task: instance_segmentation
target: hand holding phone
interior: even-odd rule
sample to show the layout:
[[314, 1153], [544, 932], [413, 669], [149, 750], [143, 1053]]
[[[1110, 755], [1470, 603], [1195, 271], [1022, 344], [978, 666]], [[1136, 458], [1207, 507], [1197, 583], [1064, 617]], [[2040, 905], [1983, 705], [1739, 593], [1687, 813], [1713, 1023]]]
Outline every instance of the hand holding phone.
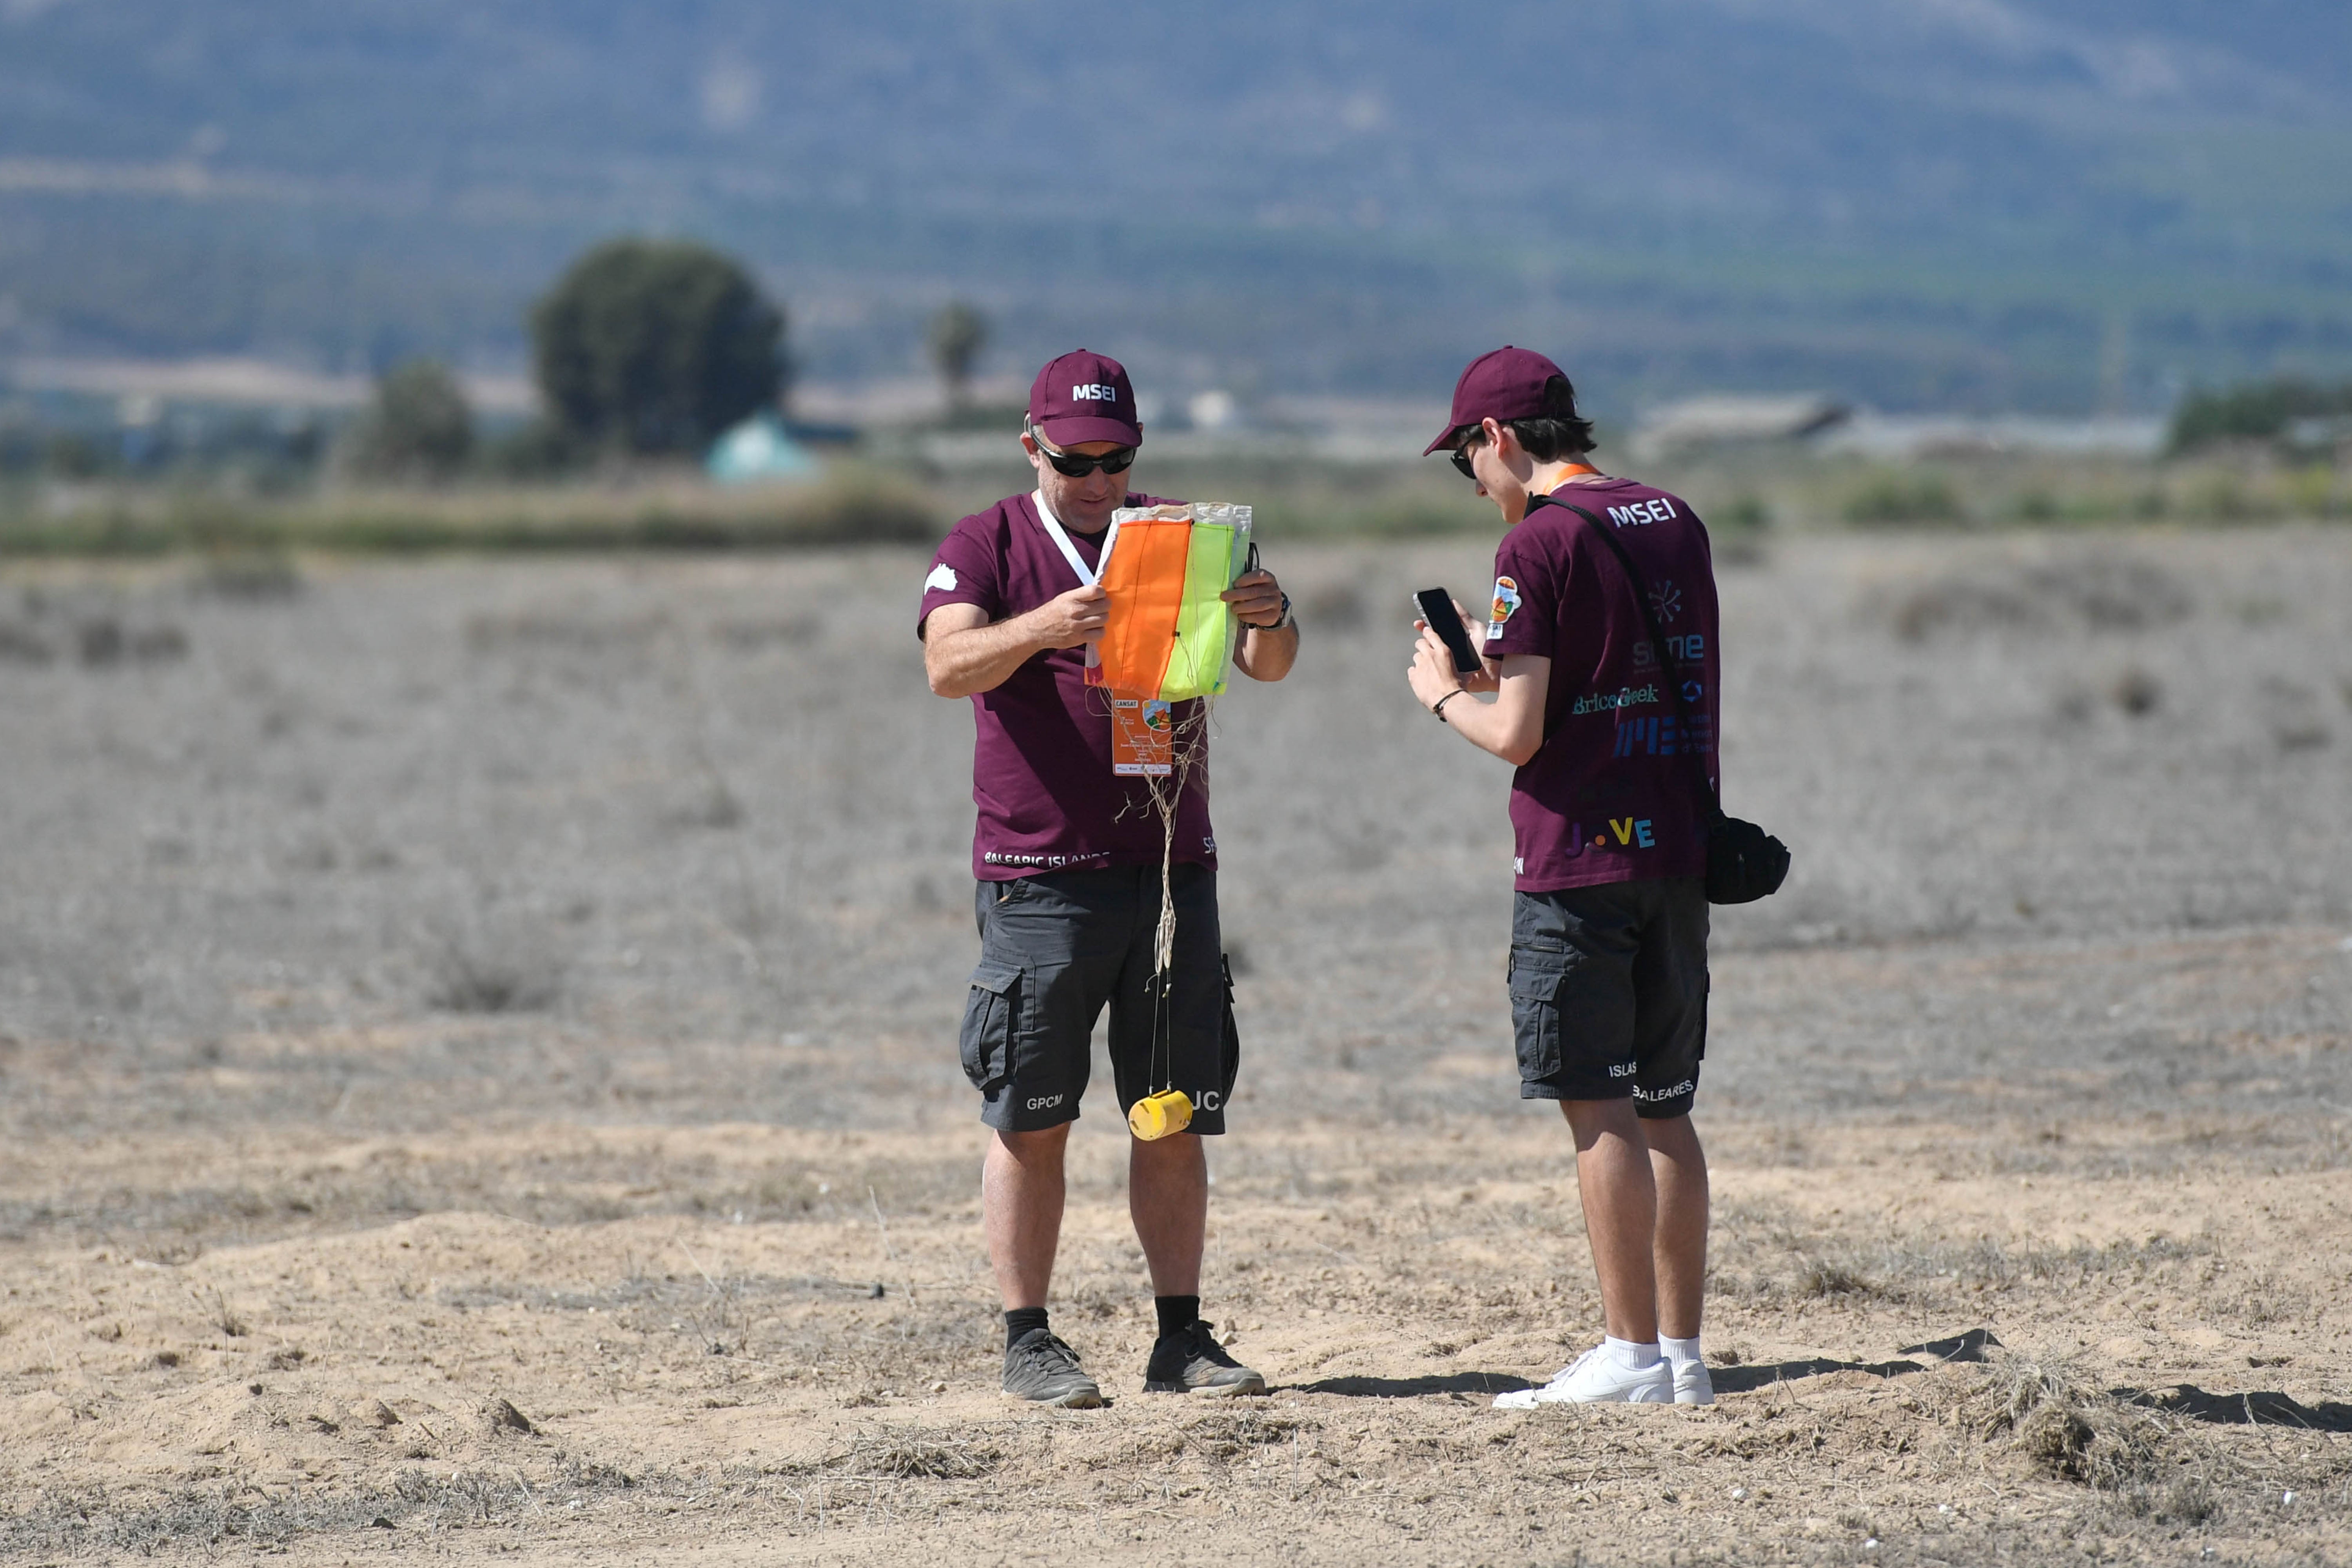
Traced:
[[1457, 675], [1467, 677], [1482, 673], [1484, 667], [1479, 655], [1472, 644], [1467, 628], [1446, 589], [1438, 587], [1418, 591], [1413, 597], [1419, 617], [1436, 632], [1452, 657]]

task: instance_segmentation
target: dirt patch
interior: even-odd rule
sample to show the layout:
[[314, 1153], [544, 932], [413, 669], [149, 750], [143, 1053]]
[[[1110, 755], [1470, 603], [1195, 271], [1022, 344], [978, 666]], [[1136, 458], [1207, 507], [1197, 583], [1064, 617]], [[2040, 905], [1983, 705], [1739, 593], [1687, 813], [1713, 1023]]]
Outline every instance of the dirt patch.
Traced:
[[[2047, 556], [2030, 542], [1788, 541], [1725, 582], [1729, 801], [1798, 848], [1786, 893], [1718, 916], [1702, 1125], [1717, 1170], [1709, 1409], [1492, 1409], [1494, 1394], [1544, 1380], [1600, 1331], [1571, 1163], [1557, 1115], [1516, 1100], [1502, 984], [1505, 774], [1466, 759], [1401, 692], [1409, 591], [1486, 572], [1475, 544], [1276, 550], [1309, 637], [1297, 682], [1220, 703], [1216, 806], [1246, 1056], [1233, 1134], [1218, 1143], [1205, 1310], [1275, 1391], [1222, 1405], [1140, 1393], [1153, 1320], [1124, 1204], [1124, 1133], [1094, 1104], [1077, 1130], [1054, 1321], [1114, 1399], [1096, 1413], [1016, 1409], [995, 1392], [1003, 1334], [976, 1225], [977, 1127], [951, 1045], [970, 963], [968, 715], [927, 695], [904, 607], [922, 559], [896, 550], [730, 563], [310, 565], [247, 583], [168, 567], [1, 584], [0, 833], [0, 1553], [37, 1561], [446, 1555], [772, 1562], [1678, 1562], [2327, 1561], [2352, 1555], [2352, 1357], [2340, 1332], [2352, 1146], [2351, 777], [2331, 764], [2337, 681], [2352, 679], [2352, 542], [2252, 531], [2218, 541], [2144, 536]], [[76, 626], [178, 629], [180, 654], [84, 663]]]

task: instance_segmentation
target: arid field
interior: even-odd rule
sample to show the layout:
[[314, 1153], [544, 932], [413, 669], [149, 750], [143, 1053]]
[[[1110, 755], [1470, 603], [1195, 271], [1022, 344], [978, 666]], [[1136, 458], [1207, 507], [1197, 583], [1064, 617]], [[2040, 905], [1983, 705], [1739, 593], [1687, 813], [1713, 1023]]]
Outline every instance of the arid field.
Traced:
[[1217, 1144], [1205, 1311], [1276, 1386], [1263, 1401], [1202, 1403], [1139, 1393], [1151, 1319], [1104, 1072], [1078, 1131], [1055, 1321], [1116, 1401], [1100, 1412], [1034, 1412], [996, 1393], [1001, 1330], [976, 1223], [981, 1132], [953, 1043], [971, 961], [968, 712], [926, 692], [910, 615], [926, 557], [906, 548], [750, 558], [0, 565], [0, 1557], [41, 1563], [232, 1558], [792, 1563], [2347, 1563], [2352, 1536], [2352, 530], [1796, 538], [1724, 549], [1727, 804], [1789, 840], [1797, 868], [1779, 898], [1717, 914], [1711, 1045], [1696, 1116], [1716, 1163], [1711, 1409], [1489, 1409], [1491, 1393], [1544, 1379], [1601, 1331], [1566, 1137], [1554, 1111], [1517, 1100], [1502, 966], [1508, 915], [1507, 774], [1433, 725], [1404, 691], [1412, 588], [1485, 589], [1479, 542], [1267, 547], [1306, 626], [1297, 674], [1222, 700], [1212, 773], [1245, 1060], [1230, 1136]]

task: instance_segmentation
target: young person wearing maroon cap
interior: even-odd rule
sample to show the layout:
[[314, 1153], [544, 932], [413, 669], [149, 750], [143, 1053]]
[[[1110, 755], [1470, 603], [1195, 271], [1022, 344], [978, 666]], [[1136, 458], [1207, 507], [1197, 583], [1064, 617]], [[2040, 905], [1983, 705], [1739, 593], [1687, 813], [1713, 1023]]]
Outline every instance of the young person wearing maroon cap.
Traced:
[[[1007, 1320], [1006, 1394], [1058, 1406], [1098, 1406], [1103, 1397], [1069, 1347], [1049, 1331], [1046, 1303], [1064, 1205], [1065, 1145], [1088, 1078], [1090, 1035], [1106, 1005], [1116, 1091], [1122, 1112], [1152, 1089], [1154, 935], [1160, 916], [1164, 826], [1142, 778], [1115, 774], [1113, 724], [1101, 693], [1085, 685], [1085, 651], [1106, 626], [1107, 595], [1095, 582], [1104, 535], [1116, 508], [1160, 502], [1126, 490], [1142, 433], [1127, 373], [1115, 360], [1080, 350], [1047, 363], [1033, 385], [1021, 444], [1037, 475], [1036, 488], [958, 522], [933, 559], [917, 621], [932, 691], [971, 700], [976, 726], [974, 867], [982, 949], [961, 1029], [961, 1055], [992, 1132], [983, 1164], [982, 1219]], [[1186, 772], [1174, 816], [1171, 889], [1177, 918], [1165, 1075], [1196, 1107], [1187, 1131], [1129, 1145], [1129, 1207], [1154, 1289], [1160, 1330], [1144, 1375], [1146, 1391], [1261, 1394], [1265, 1379], [1233, 1361], [1198, 1315], [1208, 1184], [1201, 1136], [1223, 1133], [1239, 1053], [1221, 953], [1205, 766]], [[1287, 599], [1271, 573], [1252, 571], [1223, 595], [1244, 626], [1233, 660], [1243, 674], [1268, 682], [1287, 675], [1298, 645]]]
[[[1441, 638], [1424, 626], [1409, 678], [1416, 697], [1472, 744], [1514, 764], [1515, 906], [1508, 984], [1524, 1098], [1558, 1100], [1575, 1140], [1580, 1192], [1602, 1296], [1606, 1339], [1541, 1387], [1498, 1397], [1505, 1408], [1554, 1401], [1712, 1404], [1699, 1339], [1709, 1196], [1703, 1150], [1689, 1119], [1704, 1049], [1707, 988], [1706, 802], [1700, 796], [1692, 753], [1715, 774], [1718, 612], [1706, 531], [1686, 501], [1650, 486], [1602, 474], [1584, 459], [1593, 443], [1568, 378], [1544, 355], [1507, 347], [1473, 360], [1456, 384], [1450, 423], [1434, 442], [1499, 510], [1505, 523], [1481, 671], [1460, 677]], [[1666, 645], [1659, 647], [1626, 567], [1596, 528], [1607, 528], [1636, 569]]]

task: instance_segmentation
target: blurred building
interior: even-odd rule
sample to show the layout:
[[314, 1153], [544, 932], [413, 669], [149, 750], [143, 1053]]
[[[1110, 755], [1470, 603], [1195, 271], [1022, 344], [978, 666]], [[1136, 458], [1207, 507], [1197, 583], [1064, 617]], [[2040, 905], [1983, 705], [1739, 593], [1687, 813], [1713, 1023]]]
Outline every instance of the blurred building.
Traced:
[[1629, 451], [1638, 460], [1648, 461], [1707, 448], [1792, 445], [1810, 441], [1846, 423], [1853, 414], [1849, 406], [1817, 394], [1780, 395], [1708, 395], [1666, 405], [1650, 411], [1639, 420], [1629, 442]]

